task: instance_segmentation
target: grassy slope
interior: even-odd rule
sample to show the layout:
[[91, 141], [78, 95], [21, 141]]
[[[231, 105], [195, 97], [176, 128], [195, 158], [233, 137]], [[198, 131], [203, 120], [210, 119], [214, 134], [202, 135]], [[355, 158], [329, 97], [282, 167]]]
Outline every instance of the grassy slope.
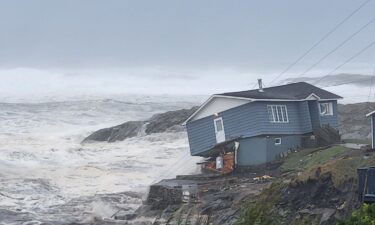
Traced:
[[[245, 204], [244, 203], [243, 212], [238, 224], [245, 224], [250, 225], [255, 224], [259, 225], [274, 224], [283, 224], [283, 223], [279, 214], [275, 212], [275, 206], [277, 205], [280, 193], [286, 185], [286, 180], [290, 179], [291, 183], [296, 182], [306, 182], [309, 180], [315, 179], [317, 175], [317, 170], [320, 174], [331, 173], [334, 184], [337, 187], [346, 182], [356, 182], [356, 169], [362, 167], [375, 165], [375, 154], [371, 153], [366, 153], [362, 150], [353, 150], [340, 146], [335, 146], [327, 149], [308, 149], [292, 154], [286, 158], [280, 169], [282, 173], [282, 178], [277, 179], [270, 190], [265, 190], [259, 197], [259, 198]], [[299, 221], [295, 224], [317, 224], [316, 218], [302, 218], [306, 221]], [[273, 218], [272, 223], [268, 222], [266, 218]]]
[[348, 149], [344, 147], [340, 146], [335, 146], [330, 148], [321, 150], [317, 149], [307, 149], [293, 154], [288, 157], [285, 161], [281, 167], [282, 172], [298, 172], [305, 171], [314, 167], [318, 165], [321, 165], [334, 158], [348, 151]]

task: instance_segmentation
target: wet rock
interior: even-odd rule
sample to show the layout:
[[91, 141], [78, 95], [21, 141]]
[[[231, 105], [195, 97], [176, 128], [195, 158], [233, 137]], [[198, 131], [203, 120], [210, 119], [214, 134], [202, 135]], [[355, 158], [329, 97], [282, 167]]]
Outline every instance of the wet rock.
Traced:
[[148, 122], [146, 130], [146, 134], [157, 133], [165, 132], [169, 129], [177, 129], [176, 125], [180, 126], [185, 120], [197, 110], [197, 107], [194, 107], [190, 109], [185, 109], [166, 112], [164, 113], [156, 114], [150, 118], [147, 122]]
[[137, 136], [141, 130], [143, 125], [146, 123], [142, 121], [128, 121], [123, 124], [116, 126], [99, 130], [90, 135], [82, 141], [84, 142], [95, 141], [105, 142], [110, 142], [121, 141], [127, 138], [129, 138]]
[[134, 220], [132, 219], [136, 218], [137, 214], [133, 213], [130, 214], [129, 213], [125, 214], [121, 215], [121, 214], [114, 216], [114, 219], [119, 220]]
[[144, 135], [155, 133], [168, 132], [176, 132], [185, 131], [181, 124], [194, 112], [196, 111], [197, 107], [194, 107], [190, 109], [184, 109], [166, 112], [164, 113], [156, 114], [148, 120], [144, 121], [129, 121], [117, 126], [102, 129], [97, 131], [93, 133], [87, 137], [82, 141], [83, 143], [92, 141], [107, 142], [123, 141], [127, 138], [135, 137], [141, 134]]
[[182, 186], [166, 180], [163, 181], [158, 183], [150, 186], [149, 194], [148, 195], [147, 200], [147, 204], [150, 205], [152, 210], [162, 210], [167, 208], [168, 206], [173, 205], [181, 204], [183, 195], [182, 190]]

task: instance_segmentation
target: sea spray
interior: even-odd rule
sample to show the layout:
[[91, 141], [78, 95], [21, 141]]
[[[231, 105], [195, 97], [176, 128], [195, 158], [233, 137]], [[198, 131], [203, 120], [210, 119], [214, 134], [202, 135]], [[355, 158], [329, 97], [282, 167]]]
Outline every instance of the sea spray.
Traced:
[[[190, 173], [195, 170], [197, 159], [189, 156], [187, 137], [185, 132], [159, 133], [131, 138], [121, 142], [80, 144], [81, 140], [91, 132], [101, 128], [123, 123], [128, 120], [144, 120], [156, 113], [183, 108], [189, 108], [197, 103], [169, 101], [157, 102], [147, 97], [147, 102], [136, 102], [122, 101], [82, 100], [42, 103], [19, 103], [15, 104], [5, 103], [0, 103], [0, 193], [1, 208], [5, 210], [7, 221], [10, 225], [13, 221], [36, 221], [57, 224], [64, 222], [79, 222], [88, 218], [103, 217], [107, 218], [113, 210], [124, 209], [130, 212], [138, 207], [142, 202], [141, 197], [146, 195], [148, 185], [157, 179], [166, 178], [171, 178], [182, 172]], [[129, 192], [139, 193], [137, 197]]]

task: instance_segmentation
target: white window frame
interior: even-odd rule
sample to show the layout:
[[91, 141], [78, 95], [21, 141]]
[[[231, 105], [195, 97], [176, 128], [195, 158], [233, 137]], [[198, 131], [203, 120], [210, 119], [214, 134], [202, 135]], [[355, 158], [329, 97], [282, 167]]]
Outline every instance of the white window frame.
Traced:
[[[321, 116], [332, 116], [333, 114], [333, 106], [332, 102], [320, 102], [319, 105], [319, 112]], [[322, 113], [321, 109], [323, 108], [321, 106], [323, 105], [327, 105], [328, 112], [326, 113]]]
[[281, 145], [282, 144], [282, 140], [280, 136], [279, 138], [275, 138], [274, 141], [274, 143], [277, 147], [277, 145]]
[[[289, 119], [287, 107], [286, 105], [267, 105], [267, 111], [269, 118], [270, 116], [270, 110], [268, 109], [271, 109], [272, 115], [272, 120], [269, 121], [272, 123], [289, 123]], [[279, 113], [279, 109], [281, 109], [281, 113]], [[284, 118], [284, 113], [285, 115], [286, 118]]]
[[[224, 126], [222, 117], [221, 117], [214, 119], [214, 122], [215, 132], [219, 132], [224, 131]], [[221, 130], [218, 130], [217, 122], [220, 121]]]

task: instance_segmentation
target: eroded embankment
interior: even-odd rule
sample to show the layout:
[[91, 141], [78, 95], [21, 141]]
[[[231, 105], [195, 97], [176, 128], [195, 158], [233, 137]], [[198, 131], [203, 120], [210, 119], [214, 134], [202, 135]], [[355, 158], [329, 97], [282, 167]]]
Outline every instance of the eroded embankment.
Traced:
[[336, 146], [331, 148], [318, 150], [312, 149], [293, 154], [285, 160], [280, 168], [281, 172], [281, 176], [274, 181], [270, 188], [265, 190], [252, 201], [248, 201], [243, 205], [241, 217], [237, 222], [239, 224], [257, 224], [261, 225], [284, 224], [296, 225], [305, 224], [328, 225], [335, 224], [340, 220], [347, 218], [353, 210], [357, 209], [361, 205], [358, 199], [357, 186], [356, 169], [360, 167], [375, 165], [375, 157], [374, 153], [363, 150], [352, 150], [340, 146]]
[[[244, 173], [221, 177], [204, 176], [182, 177], [177, 179], [167, 180], [159, 183], [158, 193], [151, 193], [152, 198], [147, 201], [145, 205], [140, 208], [134, 216], [135, 220], [128, 222], [134, 224], [244, 224], [249, 225], [256, 224], [260, 225], [309, 224], [330, 225], [349, 216], [353, 210], [360, 206], [357, 193], [356, 169], [360, 167], [375, 165], [375, 154], [364, 150], [354, 150], [339, 146], [335, 146], [324, 149], [307, 149], [290, 155], [286, 158]], [[193, 185], [197, 186], [196, 197], [187, 202], [179, 201], [184, 193], [176, 191]], [[270, 175], [271, 179], [263, 180], [253, 179], [265, 174]], [[145, 218], [150, 218], [147, 223], [139, 222]], [[171, 201], [170, 196], [175, 196], [175, 201]]]

